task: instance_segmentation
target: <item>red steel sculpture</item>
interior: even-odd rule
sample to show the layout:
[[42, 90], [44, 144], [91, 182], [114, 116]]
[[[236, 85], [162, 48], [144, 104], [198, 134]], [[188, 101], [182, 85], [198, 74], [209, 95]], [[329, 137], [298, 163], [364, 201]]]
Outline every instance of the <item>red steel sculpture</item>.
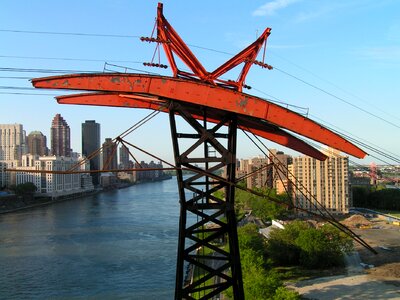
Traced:
[[[235, 299], [244, 299], [234, 207], [236, 158], [237, 129], [241, 129], [320, 160], [327, 159], [324, 154], [290, 133], [293, 132], [362, 159], [367, 153], [342, 137], [308, 118], [271, 102], [242, 92], [247, 74], [251, 66], [255, 64], [263, 68], [272, 69], [269, 65], [256, 59], [261, 49], [266, 46], [266, 42], [271, 30], [267, 28], [256, 41], [212, 72], [206, 70], [176, 32], [163, 15], [163, 5], [159, 3], [157, 13], [157, 37], [142, 37], [141, 41], [156, 42], [157, 46], [162, 45], [173, 73], [173, 77], [128, 73], [75, 74], [32, 79], [35, 88], [81, 90], [92, 92], [56, 97], [59, 104], [89, 105], [134, 108], [141, 108], [161, 111], [169, 114], [171, 134], [176, 166], [180, 203], [180, 218], [176, 276], [175, 299], [210, 299], [228, 288], [232, 288]], [[178, 132], [175, 116], [180, 116], [193, 128], [195, 133]], [[224, 80], [219, 77], [239, 65], [243, 65], [238, 80]], [[191, 71], [182, 71], [177, 67], [176, 58], [180, 59]], [[219, 199], [214, 193], [222, 188], [226, 199]], [[195, 172], [191, 175], [183, 177], [182, 168], [190, 169]], [[194, 140], [191, 146], [183, 149], [181, 141]], [[228, 242], [228, 250], [218, 246], [223, 240]], [[167, 66], [153, 63], [146, 63], [145, 65], [163, 67]], [[195, 216], [197, 221], [190, 223], [190, 216]], [[215, 175], [222, 170], [226, 170], [220, 175]]]

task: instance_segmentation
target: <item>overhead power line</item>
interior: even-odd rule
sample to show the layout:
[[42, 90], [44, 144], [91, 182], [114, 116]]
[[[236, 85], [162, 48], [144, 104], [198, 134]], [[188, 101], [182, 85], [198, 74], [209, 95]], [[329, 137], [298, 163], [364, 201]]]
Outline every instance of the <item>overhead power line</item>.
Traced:
[[360, 101], [365, 103], [369, 105], [375, 109], [395, 119], [400, 120], [400, 117], [386, 111], [385, 111], [380, 107], [369, 102], [355, 94], [351, 92], [326, 79], [325, 79], [311, 71], [277, 54], [273, 51], [269, 51], [271, 54], [281, 59], [303, 71], [324, 82], [345, 93], [350, 96], [359, 100]]
[[[68, 32], [64, 32], [42, 31], [20, 30], [3, 29], [0, 29], [0, 32], [16, 33], [29, 34], [33, 34], [56, 35], [62, 35], [92, 37], [100, 37], [123, 38], [140, 38], [141, 36], [136, 35], [132, 35], [110, 34], [88, 33]], [[205, 47], [192, 44], [186, 44], [191, 47], [209, 51], [223, 54], [232, 56], [235, 54], [227, 52], [206, 47]]]
[[0, 79], [21, 79], [28, 80], [33, 78], [31, 77], [15, 76], [14, 76], [0, 76]]
[[400, 129], [400, 126], [381, 117], [375, 114], [344, 99], [328, 91], [306, 81], [281, 69], [274, 67], [274, 69], [282, 73], [299, 81], [309, 86], [326, 94], [357, 109], [367, 114], [399, 129]]
[[[274, 67], [274, 69], [305, 84], [326, 94], [363, 112], [388, 124], [400, 129], [400, 126], [361, 107], [354, 104], [349, 101], [330, 92], [306, 81], [279, 68]], [[101, 37], [124, 38], [141, 38], [137, 35], [106, 34], [93, 33], [71, 32], [65, 32], [43, 31], [22, 30], [4, 29], [0, 29], [0, 32], [34, 34], [57, 35], [84, 36]], [[191, 44], [188, 44], [188, 46], [214, 52], [223, 54], [233, 56], [234, 54], [227, 52], [214, 49]], [[310, 73], [314, 76], [320, 79], [321, 78], [308, 71], [301, 67], [296, 64], [286, 60], [297, 67]], [[394, 116], [386, 112], [381, 109], [378, 109], [382, 112], [393, 117]], [[351, 94], [354, 97], [361, 99], [361, 98], [355, 95]], [[337, 88], [343, 90], [339, 87], [335, 86]], [[81, 60], [86, 61], [86, 58]], [[67, 58], [66, 60], [71, 60]], [[88, 59], [87, 61], [92, 61]], [[399, 117], [394, 117], [397, 119]]]
[[122, 63], [129, 63], [142, 64], [142, 62], [138, 61], [123, 60], [103, 59], [98, 59], [78, 58], [73, 58], [53, 57], [47, 57], [27, 56], [22, 56], [4, 55], [0, 55], [0, 58], [5, 58], [24, 59], [28, 59], [49, 60], [70, 61], [74, 61], [95, 62], [106, 62], [106, 61]]
[[37, 93], [32, 93], [16, 92], [1, 92], [0, 90], [0, 94], [7, 95], [16, 95], [33, 96], [60, 96], [60, 94], [53, 94]]
[[343, 136], [344, 134], [342, 133], [346, 133], [346, 135], [352, 137], [354, 141], [355, 140], [361, 141], [365, 143], [366, 144], [374, 146], [375, 148], [387, 153], [391, 155], [397, 159], [400, 160], [400, 156], [380, 146], [373, 143], [372, 142], [359, 137], [343, 129], [316, 116], [312, 114], [310, 114], [311, 117], [318, 120], [322, 123], [327, 127], [329, 127], [325, 125], [329, 125], [330, 129]]
[[26, 68], [22, 68], [4, 67], [0, 67], [0, 72], [18, 72], [37, 73], [97, 73], [100, 71], [77, 70], [72, 70], [52, 69], [44, 69]]
[[33, 34], [57, 35], [63, 35], [78, 36], [82, 36], [89, 37], [87, 36], [96, 37], [102, 37], [121, 38], [140, 38], [140, 36], [132, 35], [109, 34], [88, 33], [67, 32], [61, 32], [45, 31], [41, 31], [21, 30], [1, 29], [0, 28], [0, 32], [18, 33]]

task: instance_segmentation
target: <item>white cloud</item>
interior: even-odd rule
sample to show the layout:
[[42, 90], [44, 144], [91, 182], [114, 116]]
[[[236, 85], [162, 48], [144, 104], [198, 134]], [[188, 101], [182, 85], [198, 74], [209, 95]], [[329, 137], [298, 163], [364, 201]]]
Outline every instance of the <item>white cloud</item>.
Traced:
[[275, 0], [267, 3], [263, 5], [258, 8], [253, 12], [253, 16], [269, 16], [274, 14], [279, 10], [285, 8], [290, 5], [294, 3], [301, 1], [299, 0]]

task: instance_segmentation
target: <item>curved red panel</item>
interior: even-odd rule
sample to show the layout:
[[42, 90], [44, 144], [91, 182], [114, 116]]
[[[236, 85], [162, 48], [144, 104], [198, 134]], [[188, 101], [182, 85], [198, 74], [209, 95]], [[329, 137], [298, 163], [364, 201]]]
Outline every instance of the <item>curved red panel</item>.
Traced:
[[289, 130], [359, 158], [365, 157], [366, 153], [362, 150], [342, 137], [319, 124], [299, 114], [275, 104], [254, 96], [231, 90], [195, 81], [168, 77], [138, 74], [115, 74], [105, 73], [103, 74], [76, 74], [33, 79], [33, 85], [37, 88], [66, 89], [100, 91], [128, 93], [155, 96], [191, 104], [204, 106], [234, 113], [240, 116], [259, 119]]
[[[109, 93], [90, 93], [86, 94], [80, 94], [56, 97], [58, 103], [63, 104], [85, 105], [104, 106], [131, 108], [142, 108], [165, 112], [169, 112], [168, 105], [168, 101], [162, 101], [153, 98], [127, 95], [127, 96]], [[238, 123], [239, 128], [245, 130], [284, 146], [320, 160], [325, 160], [326, 156], [308, 144], [275, 126], [239, 118]], [[221, 116], [212, 111], [208, 111], [208, 122], [217, 123]], [[195, 119], [199, 120], [203, 120], [203, 116], [196, 114], [197, 109], [188, 107], [188, 110]]]

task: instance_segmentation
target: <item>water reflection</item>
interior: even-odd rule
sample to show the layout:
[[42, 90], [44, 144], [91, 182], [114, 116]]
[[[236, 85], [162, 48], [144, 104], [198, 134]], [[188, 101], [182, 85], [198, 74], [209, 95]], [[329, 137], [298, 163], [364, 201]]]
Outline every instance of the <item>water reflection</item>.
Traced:
[[137, 185], [130, 188], [112, 191], [93, 196], [17, 213], [0, 216], [0, 299], [173, 299], [174, 289], [175, 267], [179, 212], [176, 179], [166, 181]]

